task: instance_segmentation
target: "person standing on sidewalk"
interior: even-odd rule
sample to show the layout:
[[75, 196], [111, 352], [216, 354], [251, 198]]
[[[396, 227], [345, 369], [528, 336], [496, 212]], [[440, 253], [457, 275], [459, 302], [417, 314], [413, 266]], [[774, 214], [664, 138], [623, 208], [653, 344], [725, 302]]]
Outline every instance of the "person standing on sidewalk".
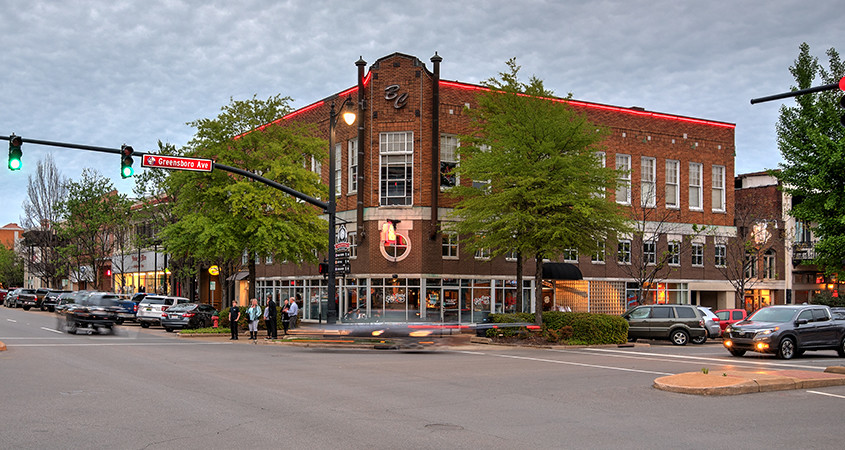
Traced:
[[291, 296], [288, 308], [289, 326], [291, 329], [296, 328], [298, 309], [297, 303], [295, 298]]
[[250, 340], [257, 340], [258, 328], [258, 320], [262, 315], [262, 311], [261, 307], [257, 304], [257, 299], [253, 298], [251, 301], [250, 307], [247, 310], [247, 318], [249, 322]]
[[267, 296], [268, 300], [267, 305], [265, 311], [265, 316], [267, 331], [267, 339], [277, 339], [277, 327], [276, 323], [277, 309], [275, 301], [270, 294]]
[[234, 299], [229, 312], [229, 320], [230, 324], [231, 336], [230, 340], [238, 340], [238, 323], [241, 314], [240, 309], [238, 306], [238, 301]]
[[281, 314], [284, 335], [288, 335], [289, 321], [288, 310], [289, 312], [289, 299], [285, 299], [282, 307]]

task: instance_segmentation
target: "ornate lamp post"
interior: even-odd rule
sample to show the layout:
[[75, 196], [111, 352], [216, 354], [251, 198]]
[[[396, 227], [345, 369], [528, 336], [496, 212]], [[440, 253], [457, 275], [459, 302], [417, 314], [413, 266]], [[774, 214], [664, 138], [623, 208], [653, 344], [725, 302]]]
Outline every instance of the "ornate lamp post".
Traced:
[[[338, 111], [342, 112], [346, 106], [351, 106], [353, 102], [350, 95], [341, 104], [337, 111], [333, 100], [330, 111], [329, 130], [329, 196], [327, 213], [328, 217], [329, 236], [328, 249], [328, 269], [327, 284], [328, 308], [326, 318], [326, 324], [336, 323], [338, 316], [337, 304], [335, 303], [336, 291], [336, 218], [336, 156], [334, 146], [337, 121], [339, 115]], [[356, 114], [350, 111], [342, 114], [347, 125], [352, 125], [356, 119]]]

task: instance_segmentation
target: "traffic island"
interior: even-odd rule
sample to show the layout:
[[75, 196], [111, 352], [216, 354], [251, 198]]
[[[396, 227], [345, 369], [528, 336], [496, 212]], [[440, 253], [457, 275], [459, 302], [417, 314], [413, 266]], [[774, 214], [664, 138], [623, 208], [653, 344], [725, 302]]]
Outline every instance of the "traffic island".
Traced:
[[828, 367], [824, 373], [800, 370], [733, 371], [715, 372], [711, 373], [707, 371], [682, 373], [658, 378], [654, 380], [653, 387], [666, 391], [686, 394], [703, 395], [735, 395], [760, 392], [766, 392], [797, 389], [805, 389], [845, 385], [845, 367]]

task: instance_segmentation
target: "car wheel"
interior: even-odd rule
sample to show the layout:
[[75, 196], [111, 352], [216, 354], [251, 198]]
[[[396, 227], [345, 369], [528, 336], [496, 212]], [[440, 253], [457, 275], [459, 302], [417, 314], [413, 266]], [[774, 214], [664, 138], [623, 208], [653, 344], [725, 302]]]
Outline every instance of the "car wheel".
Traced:
[[167, 327], [166, 326], [165, 330], [170, 333], [171, 333], [175, 330], [173, 328]]
[[740, 350], [732, 349], [728, 351], [734, 356], [739, 357], [743, 356], [746, 352], [746, 350]]
[[43, 306], [41, 306], [40, 309], [41, 311], [45, 311], [47, 309]]
[[786, 360], [792, 359], [796, 354], [796, 346], [794, 340], [788, 337], [782, 340], [779, 345], [777, 354], [779, 358]]
[[140, 326], [143, 328], [149, 328], [149, 323], [145, 322], [140, 322]]
[[674, 345], [686, 345], [689, 340], [689, 335], [685, 330], [681, 329], [677, 329], [672, 332], [670, 339]]
[[75, 334], [77, 330], [77, 325], [75, 321], [68, 320], [67, 325], [67, 332], [70, 334]]
[[120, 318], [119, 318], [115, 320], [115, 323], [118, 325], [122, 325], [124, 321], [124, 319]]
[[704, 344], [707, 340], [707, 336], [702, 336], [698, 337], [695, 337], [691, 339], [691, 341], [693, 344], [697, 344], [699, 345]]
[[23, 306], [23, 308], [25, 311], [29, 311], [31, 307], [29, 306]]
[[845, 358], [845, 337], [843, 337], [839, 344], [837, 348], [837, 352], [840, 358]]
[[53, 307], [49, 307], [47, 308], [49, 312], [55, 312], [55, 308]]

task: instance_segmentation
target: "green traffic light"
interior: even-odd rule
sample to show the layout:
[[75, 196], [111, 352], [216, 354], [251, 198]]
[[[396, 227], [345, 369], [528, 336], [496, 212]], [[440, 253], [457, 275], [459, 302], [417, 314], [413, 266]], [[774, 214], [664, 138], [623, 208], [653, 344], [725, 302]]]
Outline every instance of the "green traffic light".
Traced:
[[22, 143], [22, 138], [13, 134], [9, 138], [9, 151], [8, 168], [13, 171], [21, 170], [22, 164], [21, 159], [22, 155], [22, 151], [21, 149]]
[[131, 177], [134, 173], [134, 169], [130, 166], [123, 166], [122, 168], [122, 172], [121, 174], [122, 178], [126, 178]]
[[132, 166], [133, 162], [132, 156], [134, 152], [133, 148], [124, 144], [121, 148], [121, 177], [125, 179], [130, 177], [134, 174], [134, 170]]

